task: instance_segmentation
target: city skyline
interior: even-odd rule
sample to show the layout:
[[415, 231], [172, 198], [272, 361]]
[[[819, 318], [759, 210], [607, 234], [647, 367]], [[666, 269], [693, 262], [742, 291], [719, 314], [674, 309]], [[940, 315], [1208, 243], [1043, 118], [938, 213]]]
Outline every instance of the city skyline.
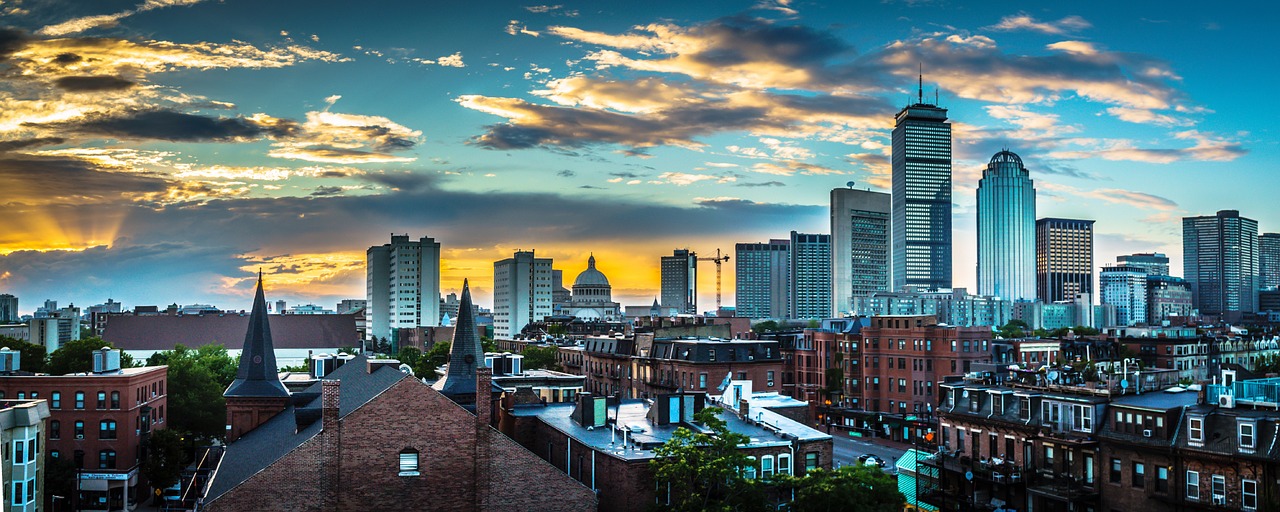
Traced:
[[[932, 2], [841, 4], [755, 1], [712, 5], [661, 2], [632, 6], [502, 4], [483, 9], [378, 3], [369, 7], [262, 5], [194, 1], [6, 4], [0, 16], [4, 77], [0, 92], [0, 185], [10, 192], [3, 210], [11, 228], [0, 236], [0, 292], [17, 295], [24, 314], [46, 299], [86, 306], [113, 298], [128, 305], [196, 302], [247, 310], [260, 267], [274, 296], [292, 303], [330, 304], [364, 296], [364, 250], [397, 232], [441, 241], [442, 293], [459, 290], [467, 277], [479, 304], [492, 304], [491, 264], [518, 249], [535, 249], [575, 276], [594, 251], [622, 304], [650, 304], [659, 289], [659, 257], [678, 247], [704, 254], [788, 232], [821, 233], [828, 229], [828, 191], [846, 183], [887, 192], [892, 115], [917, 97], [917, 74], [923, 66], [924, 97], [946, 107], [953, 126], [953, 284], [975, 290], [974, 192], [985, 158], [1005, 146], [1025, 158], [1039, 190], [1038, 217], [1097, 218], [1095, 261], [1133, 252], [1163, 252], [1181, 269], [1180, 219], [1232, 208], [1259, 222], [1259, 233], [1279, 230], [1280, 211], [1265, 207], [1266, 188], [1239, 185], [1263, 181], [1278, 148], [1254, 98], [1222, 84], [1264, 83], [1273, 71], [1249, 65], [1238, 48], [1269, 48], [1260, 16], [1215, 15], [1187, 6], [1070, 6], [993, 4], [983, 10]], [[715, 277], [705, 264], [698, 281], [700, 310], [714, 303]], [[724, 272], [725, 305], [734, 304], [734, 272]], [[1196, 40], [1196, 46], [1175, 51], [1161, 41]]]

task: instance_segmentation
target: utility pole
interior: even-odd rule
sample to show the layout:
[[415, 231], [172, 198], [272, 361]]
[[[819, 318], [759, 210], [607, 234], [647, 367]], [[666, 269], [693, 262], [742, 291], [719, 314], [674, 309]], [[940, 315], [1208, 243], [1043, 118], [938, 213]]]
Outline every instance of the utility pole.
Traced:
[[722, 263], [728, 261], [730, 258], [726, 255], [721, 257], [721, 250], [717, 248], [717, 256], [714, 258], [697, 257], [697, 261], [713, 261], [716, 265], [716, 299], [717, 313], [722, 305], [721, 304]]

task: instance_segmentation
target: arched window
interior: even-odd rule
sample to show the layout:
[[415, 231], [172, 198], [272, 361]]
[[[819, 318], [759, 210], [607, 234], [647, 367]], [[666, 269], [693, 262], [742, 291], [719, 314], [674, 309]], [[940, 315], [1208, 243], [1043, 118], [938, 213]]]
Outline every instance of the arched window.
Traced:
[[405, 448], [399, 452], [399, 469], [398, 476], [419, 476], [419, 452], [413, 448]]

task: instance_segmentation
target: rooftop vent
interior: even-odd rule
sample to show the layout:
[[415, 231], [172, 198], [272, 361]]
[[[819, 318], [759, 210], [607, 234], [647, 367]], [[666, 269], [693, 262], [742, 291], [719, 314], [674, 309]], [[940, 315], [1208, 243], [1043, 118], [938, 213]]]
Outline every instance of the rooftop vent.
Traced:
[[8, 347], [0, 348], [0, 373], [9, 373], [17, 371], [20, 369], [20, 352], [16, 350], [12, 350]]
[[107, 346], [105, 346], [93, 352], [93, 374], [119, 373], [121, 368], [120, 357], [120, 351]]

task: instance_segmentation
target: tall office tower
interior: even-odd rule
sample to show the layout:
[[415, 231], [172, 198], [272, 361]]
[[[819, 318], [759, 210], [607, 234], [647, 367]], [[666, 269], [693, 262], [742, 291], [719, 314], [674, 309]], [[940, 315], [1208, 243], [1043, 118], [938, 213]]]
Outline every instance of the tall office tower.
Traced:
[[15, 323], [19, 320], [18, 307], [18, 298], [10, 294], [0, 294], [0, 323]]
[[1103, 267], [1099, 275], [1099, 286], [1101, 290], [1101, 302], [1102, 306], [1113, 305], [1116, 309], [1116, 320], [1118, 325], [1129, 326], [1147, 322], [1147, 294], [1146, 285], [1147, 275], [1145, 270], [1141, 268], [1116, 265]]
[[1169, 259], [1164, 253], [1136, 253], [1134, 254], [1117, 256], [1117, 261], [1120, 265], [1125, 266], [1142, 268], [1148, 275], [1161, 276], [1170, 276]]
[[1237, 210], [1221, 210], [1214, 216], [1183, 217], [1183, 239], [1184, 277], [1192, 288], [1194, 305], [1203, 315], [1216, 315], [1228, 312], [1255, 312], [1258, 295], [1258, 229], [1256, 220], [1241, 217]]
[[889, 194], [849, 188], [831, 189], [830, 206], [832, 299], [834, 308], [833, 316], [840, 317], [852, 311], [852, 297], [863, 297], [872, 293], [890, 291], [891, 253], [890, 230], [891, 198]]
[[514, 257], [494, 262], [494, 295], [493, 310], [495, 338], [508, 339], [519, 333], [530, 323], [541, 321], [552, 314], [552, 258], [536, 258], [534, 251], [516, 251]]
[[393, 235], [389, 244], [371, 247], [367, 250], [366, 274], [368, 336], [372, 339], [396, 340], [397, 329], [440, 325], [440, 243], [429, 236], [414, 241], [407, 235]]
[[1260, 288], [1270, 290], [1280, 288], [1280, 233], [1264, 233], [1259, 236], [1258, 248], [1259, 254]]
[[790, 241], [774, 239], [766, 243], [737, 243], [735, 252], [736, 310], [735, 315], [739, 317], [756, 318], [785, 318], [788, 312], [789, 284], [789, 263]]
[[665, 308], [673, 308], [683, 314], [697, 314], [697, 254], [685, 249], [676, 249], [672, 256], [662, 256], [661, 261], [661, 305]]
[[921, 77], [917, 103], [903, 108], [895, 117], [896, 124], [892, 134], [892, 261], [891, 290], [896, 291], [907, 285], [918, 285], [931, 289], [950, 288], [952, 284], [952, 205], [951, 126], [947, 121], [947, 110], [924, 102]]
[[985, 169], [977, 190], [978, 276], [978, 295], [992, 295], [1011, 300], [1032, 300], [1036, 298], [1035, 274], [1035, 194], [1034, 183], [1019, 156], [1005, 150], [994, 155]]
[[1079, 293], [1093, 293], [1093, 233], [1094, 220], [1044, 218], [1036, 221], [1036, 282], [1037, 298], [1045, 304], [1074, 299]]
[[792, 231], [790, 243], [790, 282], [789, 317], [797, 319], [818, 319], [827, 318], [832, 312], [831, 255], [831, 236], [826, 234], [803, 234]]

